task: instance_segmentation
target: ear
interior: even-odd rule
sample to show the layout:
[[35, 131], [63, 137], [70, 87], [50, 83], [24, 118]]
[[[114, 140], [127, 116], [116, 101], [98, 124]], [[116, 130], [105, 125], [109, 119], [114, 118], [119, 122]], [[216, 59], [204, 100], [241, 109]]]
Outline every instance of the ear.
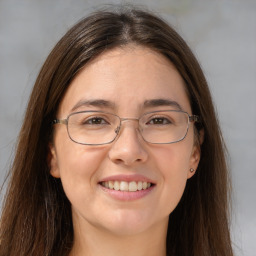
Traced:
[[[195, 173], [197, 168], [200, 161], [201, 153], [201, 146], [204, 140], [204, 129], [200, 130], [198, 137], [196, 140], [194, 145], [192, 151], [190, 158], [190, 168], [189, 168], [187, 177], [188, 179], [192, 177]], [[190, 171], [193, 170], [195, 171]]]
[[200, 146], [203, 144], [205, 132], [204, 133], [204, 129], [201, 129], [199, 132], [199, 136], [198, 137], [200, 138], [198, 138]]
[[60, 174], [58, 164], [56, 150], [53, 144], [51, 143], [49, 143], [48, 148], [47, 162], [50, 170], [50, 174], [54, 177], [56, 178], [60, 178]]

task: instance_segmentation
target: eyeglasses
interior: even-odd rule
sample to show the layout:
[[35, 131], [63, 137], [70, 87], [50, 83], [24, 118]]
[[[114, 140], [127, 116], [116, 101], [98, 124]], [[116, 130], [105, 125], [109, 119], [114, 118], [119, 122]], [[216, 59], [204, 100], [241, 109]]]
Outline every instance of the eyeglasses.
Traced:
[[189, 123], [199, 122], [199, 116], [193, 115], [189, 115], [187, 112], [174, 110], [165, 110], [161, 111], [156, 111], [143, 114], [139, 119], [133, 118], [122, 118], [114, 114], [100, 111], [84, 111], [72, 113], [65, 119], [60, 120], [56, 118], [53, 122], [53, 124], [66, 124], [68, 134], [71, 140], [76, 143], [86, 145], [99, 145], [108, 144], [114, 141], [120, 132], [122, 122], [131, 121], [138, 121], [138, 127], [137, 129], [140, 133], [142, 137], [146, 142], [154, 144], [168, 144], [178, 142], [182, 140], [186, 137], [189, 127]]

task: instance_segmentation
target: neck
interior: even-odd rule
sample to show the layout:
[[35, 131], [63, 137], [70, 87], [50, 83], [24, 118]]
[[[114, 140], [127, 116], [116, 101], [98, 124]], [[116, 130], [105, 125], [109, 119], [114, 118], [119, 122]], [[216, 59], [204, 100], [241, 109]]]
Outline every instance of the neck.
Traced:
[[151, 227], [145, 231], [138, 234], [129, 235], [112, 233], [107, 230], [97, 227], [88, 223], [74, 223], [74, 244], [70, 256], [116, 256], [131, 256], [129, 255], [138, 256], [166, 256], [166, 238], [168, 221], [164, 220], [163, 222]]

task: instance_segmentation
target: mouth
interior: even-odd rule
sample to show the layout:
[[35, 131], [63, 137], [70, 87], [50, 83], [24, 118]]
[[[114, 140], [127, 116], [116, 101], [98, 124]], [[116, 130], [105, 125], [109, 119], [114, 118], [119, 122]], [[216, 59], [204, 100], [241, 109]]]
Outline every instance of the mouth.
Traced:
[[129, 181], [131, 182], [125, 181], [112, 180], [108, 181], [103, 181], [99, 183], [102, 186], [107, 189], [118, 191], [133, 192], [135, 192], [149, 189], [150, 188], [155, 185], [155, 184], [145, 181]]
[[105, 193], [114, 199], [121, 201], [128, 201], [137, 200], [146, 197], [150, 194], [155, 190], [156, 184], [154, 181], [147, 177], [143, 175], [135, 174], [131, 175], [127, 175], [121, 174], [123, 175], [115, 175], [107, 177], [99, 181], [98, 184], [102, 189]]

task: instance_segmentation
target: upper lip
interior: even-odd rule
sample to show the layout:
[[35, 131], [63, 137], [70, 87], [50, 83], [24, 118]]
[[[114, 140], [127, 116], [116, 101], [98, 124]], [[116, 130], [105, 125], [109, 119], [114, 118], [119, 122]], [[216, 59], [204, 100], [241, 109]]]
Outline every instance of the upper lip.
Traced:
[[138, 174], [134, 174], [128, 175], [120, 174], [122, 175], [115, 175], [109, 176], [100, 180], [99, 183], [109, 181], [124, 181], [129, 182], [133, 181], [137, 182], [141, 181], [150, 183], [155, 184], [156, 182], [149, 178], [143, 175]]

